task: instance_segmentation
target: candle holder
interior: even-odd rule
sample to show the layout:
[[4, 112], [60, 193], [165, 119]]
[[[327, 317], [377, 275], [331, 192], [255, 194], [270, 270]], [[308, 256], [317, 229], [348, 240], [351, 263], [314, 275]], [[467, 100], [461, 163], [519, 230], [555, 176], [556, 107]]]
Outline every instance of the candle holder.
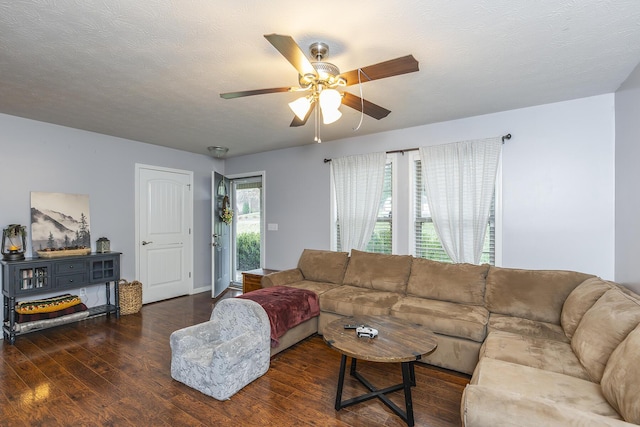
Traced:
[[110, 241], [105, 237], [100, 237], [96, 242], [96, 252], [101, 253], [111, 252], [110, 251]]

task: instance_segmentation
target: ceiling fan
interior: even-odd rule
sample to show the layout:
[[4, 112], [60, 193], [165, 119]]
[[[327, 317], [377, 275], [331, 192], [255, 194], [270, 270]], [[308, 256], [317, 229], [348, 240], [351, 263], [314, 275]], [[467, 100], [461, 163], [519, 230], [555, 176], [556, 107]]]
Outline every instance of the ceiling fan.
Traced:
[[[391, 111], [348, 92], [339, 92], [337, 88], [418, 71], [418, 61], [411, 55], [401, 57], [343, 73], [335, 65], [325, 61], [328, 55], [329, 48], [327, 44], [320, 42], [313, 43], [309, 48], [312, 61], [307, 58], [301, 49], [291, 36], [274, 34], [263, 35], [291, 64], [298, 72], [299, 76], [298, 80], [299, 86], [271, 88], [224, 93], [219, 95], [225, 99], [281, 92], [308, 92], [288, 105], [296, 115], [289, 126], [296, 127], [304, 125], [315, 108], [316, 114], [316, 141], [319, 141], [318, 132], [318, 121], [321, 113], [324, 124], [334, 123], [343, 114], [337, 109], [343, 104], [378, 120], [387, 116]], [[318, 110], [316, 104], [321, 105]]]

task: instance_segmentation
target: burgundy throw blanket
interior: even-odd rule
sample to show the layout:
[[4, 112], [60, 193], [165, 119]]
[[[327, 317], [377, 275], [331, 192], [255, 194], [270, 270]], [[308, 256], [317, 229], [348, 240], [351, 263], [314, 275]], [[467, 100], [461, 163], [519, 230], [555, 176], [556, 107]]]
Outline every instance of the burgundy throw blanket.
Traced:
[[238, 296], [238, 298], [250, 299], [260, 304], [266, 312], [270, 320], [271, 330], [271, 347], [277, 347], [279, 343], [278, 339], [290, 329], [311, 318], [320, 315], [318, 295], [312, 291], [283, 286], [276, 286], [260, 289]]

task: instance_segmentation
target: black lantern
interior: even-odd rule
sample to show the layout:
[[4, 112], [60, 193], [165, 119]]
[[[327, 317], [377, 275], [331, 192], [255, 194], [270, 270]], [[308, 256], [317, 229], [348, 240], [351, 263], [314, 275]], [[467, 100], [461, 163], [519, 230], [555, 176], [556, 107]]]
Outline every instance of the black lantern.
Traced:
[[23, 260], [26, 246], [26, 227], [16, 224], [12, 224], [3, 230], [1, 251], [4, 260], [10, 261]]

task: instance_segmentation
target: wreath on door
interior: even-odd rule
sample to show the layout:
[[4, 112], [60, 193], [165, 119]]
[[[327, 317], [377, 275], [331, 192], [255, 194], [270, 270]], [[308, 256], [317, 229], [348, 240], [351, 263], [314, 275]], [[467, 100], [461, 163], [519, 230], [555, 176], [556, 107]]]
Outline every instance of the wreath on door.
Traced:
[[233, 210], [228, 207], [229, 203], [229, 198], [225, 195], [223, 198], [222, 209], [220, 215], [220, 219], [225, 223], [228, 225], [232, 223], [233, 217]]

